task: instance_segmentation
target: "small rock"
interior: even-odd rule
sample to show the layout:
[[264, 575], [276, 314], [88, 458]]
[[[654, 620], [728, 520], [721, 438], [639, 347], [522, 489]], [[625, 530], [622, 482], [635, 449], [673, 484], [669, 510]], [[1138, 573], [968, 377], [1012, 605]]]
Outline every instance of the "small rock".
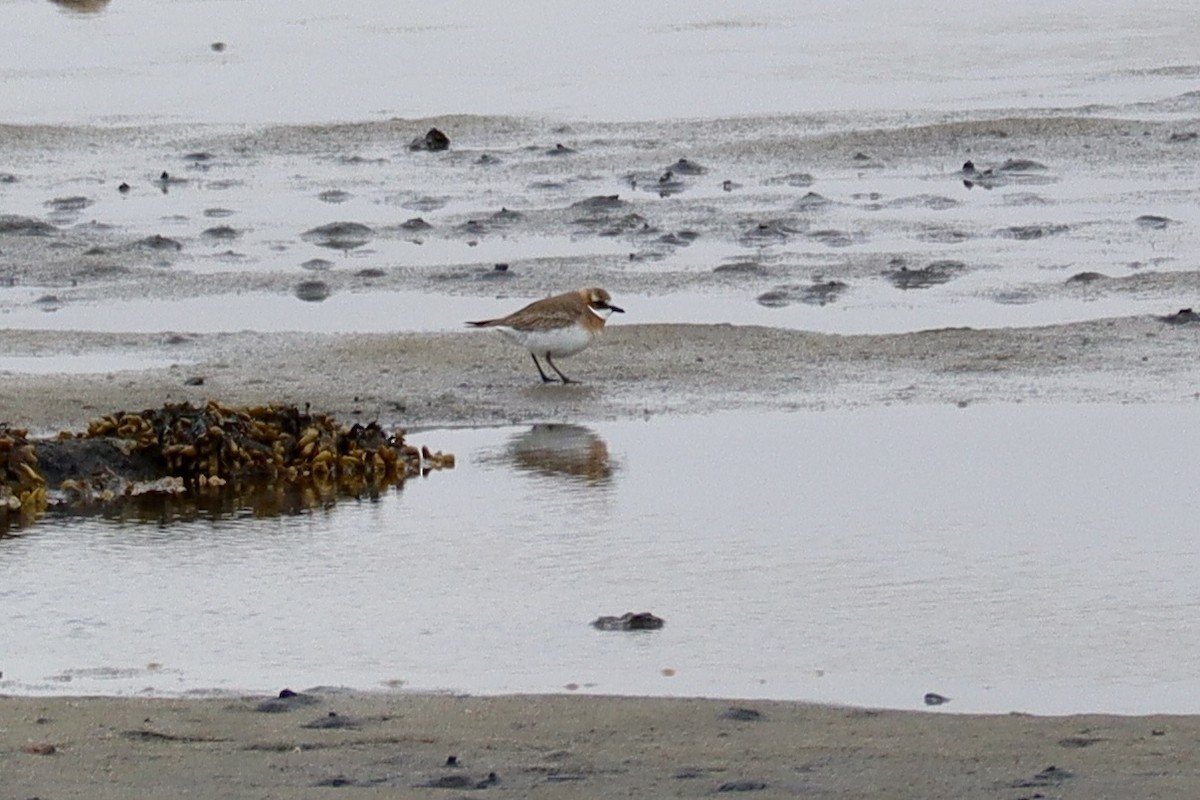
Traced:
[[499, 782], [496, 772], [490, 772], [485, 778], [477, 779], [462, 774], [444, 775], [433, 779], [423, 784], [418, 784], [418, 788], [463, 789], [484, 789]]
[[944, 696], [937, 693], [929, 692], [924, 695], [924, 704], [931, 706], [935, 706], [944, 704], [950, 702], [950, 698]]
[[360, 726], [358, 720], [352, 718], [339, 715], [335, 712], [330, 711], [326, 716], [318, 718], [308, 723], [301, 725], [302, 728], [309, 729], [344, 729], [357, 730]]
[[1017, 780], [1010, 784], [1012, 788], [1041, 788], [1058, 786], [1065, 780], [1073, 777], [1073, 772], [1051, 765], [1037, 773], [1029, 779]]
[[663, 627], [665, 621], [649, 612], [642, 612], [638, 613], [628, 612], [619, 617], [611, 616], [602, 616], [592, 622], [592, 626], [600, 630], [655, 630]]
[[767, 786], [766, 782], [750, 780], [740, 780], [736, 781], [731, 781], [720, 784], [717, 789], [717, 792], [743, 792], [765, 790]]
[[1099, 737], [1079, 736], [1073, 736], [1060, 739], [1058, 743], [1061, 747], [1072, 748], [1084, 748], [1103, 740]]
[[597, 211], [605, 211], [619, 209], [628, 205], [627, 201], [622, 201], [617, 193], [612, 195], [596, 195], [573, 203], [569, 208], [578, 209], [583, 209]]
[[723, 719], [735, 721], [759, 721], [762, 717], [761, 712], [750, 708], [733, 706], [729, 708], [720, 715]]
[[263, 713], [279, 713], [291, 711], [297, 708], [313, 705], [320, 702], [315, 696], [295, 692], [286, 688], [281, 691], [277, 697], [266, 700], [260, 703], [255, 707], [255, 711]]
[[20, 746], [20, 752], [33, 755], [54, 755], [57, 751], [55, 745], [47, 743], [32, 743]]
[[681, 158], [667, 169], [679, 175], [699, 175], [704, 174], [709, 170], [702, 166], [685, 158]]
[[431, 128], [423, 137], [419, 137], [413, 140], [410, 144], [409, 149], [413, 151], [425, 151], [434, 152], [447, 150], [450, 145], [450, 140], [448, 136], [437, 128]]

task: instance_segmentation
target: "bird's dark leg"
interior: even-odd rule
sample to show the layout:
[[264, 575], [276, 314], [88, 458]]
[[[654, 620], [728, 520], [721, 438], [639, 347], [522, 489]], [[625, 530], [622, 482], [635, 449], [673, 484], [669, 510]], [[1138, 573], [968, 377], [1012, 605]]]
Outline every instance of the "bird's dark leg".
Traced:
[[[544, 383], [555, 382], [554, 379], [547, 376], [542, 367], [535, 354], [531, 353], [533, 360], [541, 378]], [[547, 354], [547, 359], [549, 362], [549, 358]]]
[[548, 351], [545, 355], [547, 362], [558, 375], [561, 379], [563, 384], [573, 383], [574, 382], [558, 369], [552, 360]]

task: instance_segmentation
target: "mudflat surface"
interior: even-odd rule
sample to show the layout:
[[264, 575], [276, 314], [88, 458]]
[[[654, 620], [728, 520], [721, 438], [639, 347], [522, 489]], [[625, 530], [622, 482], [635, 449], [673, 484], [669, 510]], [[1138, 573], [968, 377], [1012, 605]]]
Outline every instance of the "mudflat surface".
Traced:
[[899, 403], [1052, 402], [1195, 402], [1200, 384], [1200, 324], [1175, 325], [1147, 316], [1018, 329], [952, 329], [904, 334], [844, 336], [745, 326], [614, 324], [594, 347], [560, 364], [578, 385], [542, 385], [526, 354], [492, 332], [333, 335], [241, 332], [170, 337], [160, 335], [6, 331], [8, 347], [29, 352], [96, 350], [110, 355], [125, 350], [181, 360], [172, 367], [95, 375], [25, 374], [0, 383], [4, 421], [42, 432], [77, 429], [98, 414], [154, 407], [168, 401], [219, 399], [226, 404], [305, 403], [349, 420], [368, 420], [411, 428], [559, 420], [599, 420], [677, 412], [698, 413], [735, 409], [827, 408]]
[[703, 797], [729, 793], [754, 797], [1005, 798], [1194, 797], [1200, 777], [1200, 719], [1195, 717], [1031, 716], [960, 716], [929, 712], [877, 711], [776, 702], [569, 696], [482, 697], [320, 693], [309, 703], [276, 703], [276, 712], [255, 711], [262, 699], [0, 698], [0, 764], [6, 798], [171, 796], [216, 797], [451, 797], [499, 794], [526, 797]]

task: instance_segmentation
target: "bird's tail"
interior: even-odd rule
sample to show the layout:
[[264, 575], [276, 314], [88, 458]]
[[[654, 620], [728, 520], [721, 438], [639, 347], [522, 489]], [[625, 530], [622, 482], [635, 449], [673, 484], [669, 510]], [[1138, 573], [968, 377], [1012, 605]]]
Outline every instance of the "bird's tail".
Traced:
[[475, 328], [494, 326], [499, 320], [492, 319], [494, 320], [472, 321], [466, 322], [466, 325]]

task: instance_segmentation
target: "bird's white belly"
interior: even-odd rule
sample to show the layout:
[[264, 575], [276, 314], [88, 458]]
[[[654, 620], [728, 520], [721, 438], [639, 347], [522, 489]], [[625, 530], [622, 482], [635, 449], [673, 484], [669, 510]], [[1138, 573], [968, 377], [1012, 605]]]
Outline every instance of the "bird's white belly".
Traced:
[[528, 331], [506, 327], [498, 328], [509, 338], [525, 347], [536, 356], [544, 356], [548, 353], [553, 358], [571, 356], [585, 349], [591, 342], [592, 334], [579, 325], [572, 325], [564, 328]]

